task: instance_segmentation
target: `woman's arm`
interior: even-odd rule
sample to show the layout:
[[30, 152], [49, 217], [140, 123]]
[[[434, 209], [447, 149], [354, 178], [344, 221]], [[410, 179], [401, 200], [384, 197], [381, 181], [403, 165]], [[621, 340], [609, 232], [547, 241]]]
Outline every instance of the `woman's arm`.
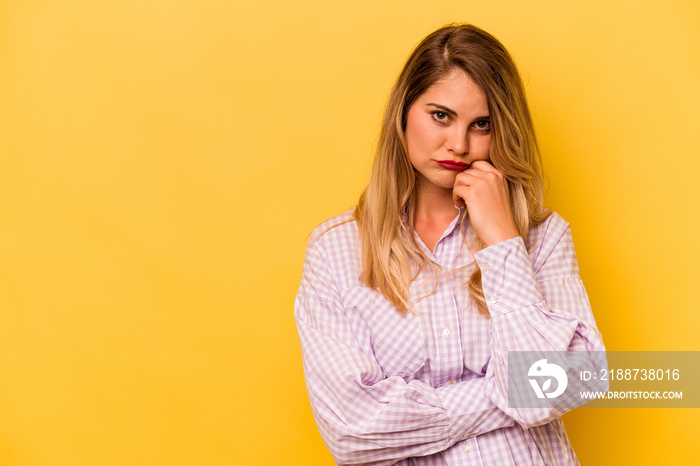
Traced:
[[371, 341], [370, 330], [358, 323], [357, 316], [347, 314], [342, 307], [334, 276], [322, 247], [315, 241], [307, 249], [301, 286], [295, 304], [295, 316], [301, 342], [306, 383], [311, 406], [322, 436], [338, 464], [391, 464], [408, 457], [428, 455], [445, 450], [458, 441], [503, 427], [511, 426], [515, 423], [484, 394], [486, 380], [482, 377], [435, 388], [417, 380], [406, 382], [403, 378], [395, 376], [385, 378], [383, 371], [365, 342]]
[[[530, 232], [534, 252], [531, 258], [516, 228], [510, 201], [508, 182], [503, 173], [486, 161], [475, 161], [469, 168], [457, 175], [453, 190], [453, 200], [456, 206], [466, 205], [471, 226], [479, 238], [488, 247], [473, 254], [481, 270], [483, 291], [491, 317], [491, 359], [486, 375], [488, 397], [524, 427], [545, 424], [574, 407], [574, 403], [560, 404], [555, 408], [527, 408], [508, 406], [508, 351], [604, 351], [601, 335], [596, 328], [587, 295], [579, 277], [577, 261], [568, 224], [556, 214], [550, 215], [544, 223]], [[590, 369], [595, 366], [592, 360], [577, 354], [569, 368], [573, 373], [578, 369]], [[519, 387], [525, 394], [531, 387]]]
[[[491, 316], [491, 361], [486, 374], [487, 394], [492, 401], [524, 427], [545, 424], [572, 408], [560, 409], [539, 409], [508, 406], [508, 351], [577, 351], [582, 352], [605, 351], [601, 335], [596, 326], [585, 289], [579, 277], [578, 266], [569, 225], [556, 214], [552, 214], [540, 228], [535, 237], [536, 252], [531, 258], [520, 237], [509, 239], [477, 252], [475, 258], [482, 271], [482, 285]], [[587, 370], [593, 363], [589, 357], [577, 357], [573, 360]]]

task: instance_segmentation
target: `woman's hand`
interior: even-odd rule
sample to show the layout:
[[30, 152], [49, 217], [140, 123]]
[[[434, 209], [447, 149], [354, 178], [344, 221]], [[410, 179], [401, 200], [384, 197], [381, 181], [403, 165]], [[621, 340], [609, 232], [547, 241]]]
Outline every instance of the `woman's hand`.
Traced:
[[457, 175], [453, 189], [453, 199], [456, 207], [460, 207], [466, 204], [471, 224], [480, 240], [487, 246], [518, 236], [518, 231], [514, 221], [511, 207], [507, 180], [502, 173], [486, 161], [480, 160], [472, 163], [468, 168]]

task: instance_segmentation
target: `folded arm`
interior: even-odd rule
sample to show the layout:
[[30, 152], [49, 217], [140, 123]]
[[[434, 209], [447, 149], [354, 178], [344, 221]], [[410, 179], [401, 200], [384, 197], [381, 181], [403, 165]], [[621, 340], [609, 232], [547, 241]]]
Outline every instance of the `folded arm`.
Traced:
[[[566, 351], [589, 352], [605, 351], [601, 335], [596, 326], [585, 289], [579, 277], [577, 261], [568, 224], [559, 219], [547, 225], [548, 231], [543, 235], [536, 255], [530, 257], [520, 236], [498, 243], [475, 254], [475, 258], [482, 271], [482, 285], [491, 316], [491, 361], [486, 374], [488, 396], [498, 406], [525, 427], [546, 424], [570, 409], [551, 409], [517, 408], [508, 406], [508, 351]], [[581, 366], [569, 368], [573, 370], [589, 369], [594, 365], [590, 358], [581, 358], [579, 353], [573, 363]]]
[[479, 377], [436, 388], [417, 380], [407, 381], [397, 376], [386, 377], [366, 342], [371, 341], [370, 330], [341, 307], [337, 287], [323, 251], [313, 242], [307, 250], [301, 287], [295, 305], [295, 316], [301, 342], [305, 376], [310, 402], [320, 432], [338, 464], [391, 464], [408, 457], [428, 455], [445, 450], [458, 441], [503, 427], [512, 426], [515, 422], [485, 395], [486, 379]]

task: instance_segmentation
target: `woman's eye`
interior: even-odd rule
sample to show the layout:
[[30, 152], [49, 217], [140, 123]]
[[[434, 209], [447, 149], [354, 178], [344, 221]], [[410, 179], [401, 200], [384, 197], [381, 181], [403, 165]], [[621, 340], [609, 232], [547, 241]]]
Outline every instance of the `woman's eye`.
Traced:
[[479, 121], [475, 122], [475, 126], [478, 130], [482, 131], [486, 131], [490, 130], [490, 121], [488, 120], [477, 120]]
[[434, 111], [436, 112], [432, 112], [433, 117], [436, 121], [441, 122], [445, 122], [449, 119], [449, 115], [445, 112], [441, 111]]

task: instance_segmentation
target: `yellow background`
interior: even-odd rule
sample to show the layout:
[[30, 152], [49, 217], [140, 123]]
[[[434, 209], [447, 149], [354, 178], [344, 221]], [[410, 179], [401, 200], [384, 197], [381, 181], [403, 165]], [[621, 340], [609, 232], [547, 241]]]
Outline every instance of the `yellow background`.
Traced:
[[[674, 0], [616, 2], [607, 0], [400, 1], [48, 0], [4, 0], [0, 8], [0, 465], [324, 465], [333, 463], [313, 423], [302, 377], [300, 349], [291, 312], [307, 235], [320, 221], [353, 205], [366, 180], [383, 104], [392, 82], [412, 47], [427, 33], [450, 21], [471, 21], [497, 36], [510, 50], [521, 69], [534, 113], [550, 183], [548, 203], [572, 224], [583, 277], [609, 350], [699, 350], [700, 108], [700, 7], [697, 2]], [[570, 437], [583, 464], [698, 464], [698, 410], [581, 409], [564, 416]]]

